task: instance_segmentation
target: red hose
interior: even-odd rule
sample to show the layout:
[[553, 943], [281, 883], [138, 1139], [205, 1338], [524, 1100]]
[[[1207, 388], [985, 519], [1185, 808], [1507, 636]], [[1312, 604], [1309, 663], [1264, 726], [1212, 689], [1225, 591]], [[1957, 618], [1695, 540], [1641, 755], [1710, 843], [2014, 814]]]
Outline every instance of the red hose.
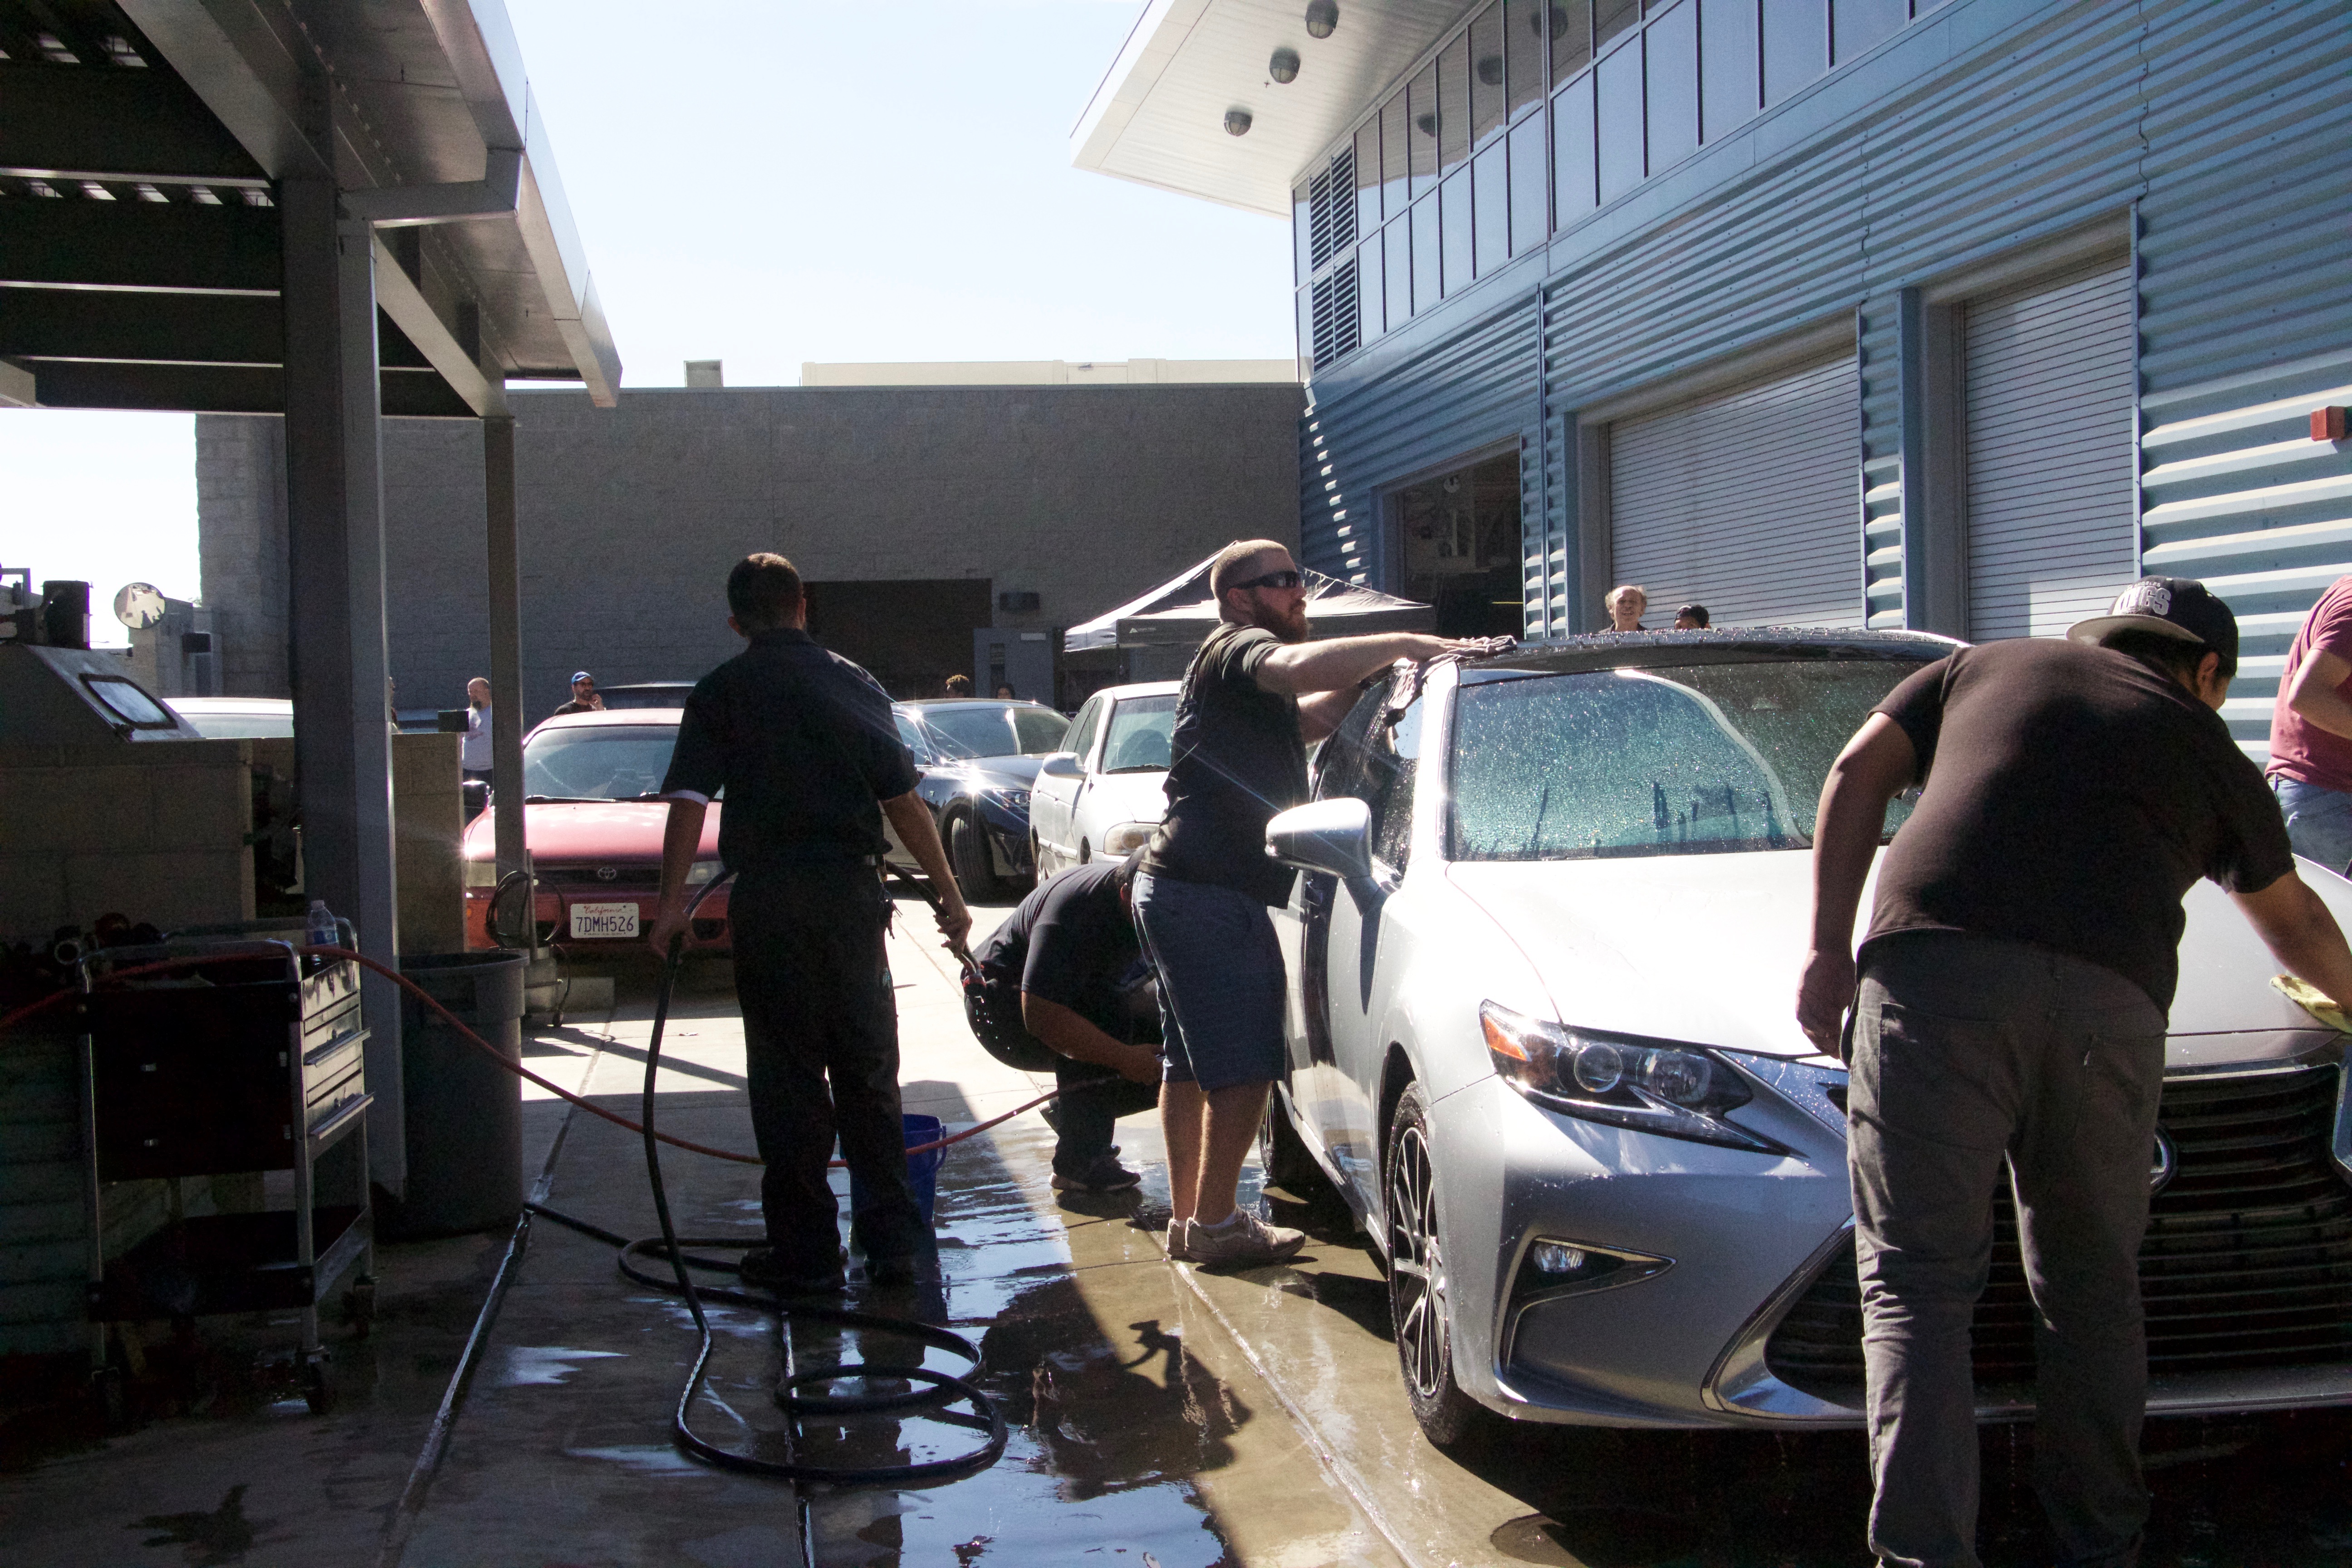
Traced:
[[[607, 1121], [642, 1135], [643, 1125], [596, 1105], [504, 1057], [420, 985], [398, 971], [353, 950], [329, 945], [298, 947], [300, 954], [350, 960], [396, 983], [441, 1016], [459, 1036], [508, 1071]], [[1058, 1089], [963, 1131], [907, 1150], [910, 1155], [940, 1150], [971, 1137], [1057, 1097]], [[657, 1140], [687, 1151], [740, 1163], [761, 1165], [765, 1163], [756, 1156], [709, 1147], [656, 1131]], [[219, 954], [166, 960], [112, 972], [104, 978], [114, 979], [219, 962]], [[0, 1034], [45, 1009], [79, 996], [78, 993], [65, 990], [0, 1016]], [[846, 1161], [830, 1161], [831, 1168], [844, 1168]]]

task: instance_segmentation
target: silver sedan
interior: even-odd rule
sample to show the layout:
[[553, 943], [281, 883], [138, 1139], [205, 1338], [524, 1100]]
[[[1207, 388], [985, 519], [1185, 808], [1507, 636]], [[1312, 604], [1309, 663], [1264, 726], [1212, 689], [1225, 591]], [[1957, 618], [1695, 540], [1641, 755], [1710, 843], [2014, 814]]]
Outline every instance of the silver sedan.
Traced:
[[[1865, 715], [1903, 676], [1956, 646], [1924, 635], [1769, 630], [1595, 636], [1475, 664], [1404, 668], [1365, 697], [1318, 754], [1314, 803], [1274, 819], [1267, 851], [1305, 871], [1276, 921], [1290, 960], [1290, 1078], [1269, 1115], [1264, 1154], [1277, 1185], [1328, 1179], [1387, 1260], [1402, 1371], [1414, 1410], [1433, 1440], [1451, 1443], [1490, 1416], [1627, 1426], [1853, 1425], [1862, 1416], [1861, 1321], [1844, 1158], [1844, 1070], [1798, 1034], [1790, 1003], [1806, 936], [1811, 819], [1827, 766]], [[2272, 1408], [2352, 1402], [2352, 1121], [2345, 1108], [2342, 1041], [2271, 988], [2272, 959], [2218, 890], [2201, 884], [2189, 900], [2142, 1268], [2156, 1412]], [[2031, 1407], [2032, 1310], [2007, 1204], [1974, 1341], [1980, 1400], [1990, 1414]], [[2352, 884], [2305, 867], [2341, 920], [2352, 916]]]

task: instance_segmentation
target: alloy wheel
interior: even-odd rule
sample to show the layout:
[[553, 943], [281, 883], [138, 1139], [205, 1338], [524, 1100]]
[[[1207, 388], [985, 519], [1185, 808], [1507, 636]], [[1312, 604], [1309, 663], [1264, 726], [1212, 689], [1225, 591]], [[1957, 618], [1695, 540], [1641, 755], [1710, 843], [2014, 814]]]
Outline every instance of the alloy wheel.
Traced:
[[1402, 1129], [1392, 1148], [1388, 1185], [1388, 1210], [1391, 1302], [1398, 1347], [1404, 1376], [1423, 1399], [1434, 1397], [1450, 1378], [1445, 1269], [1436, 1229], [1430, 1154], [1423, 1130], [1416, 1125]]

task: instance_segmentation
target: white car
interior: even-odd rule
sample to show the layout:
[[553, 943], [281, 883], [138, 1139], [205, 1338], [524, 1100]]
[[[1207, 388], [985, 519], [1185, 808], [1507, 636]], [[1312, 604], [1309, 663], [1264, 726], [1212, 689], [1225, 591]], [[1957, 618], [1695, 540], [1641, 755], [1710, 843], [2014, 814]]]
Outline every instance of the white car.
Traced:
[[1097, 691], [1081, 707], [1069, 732], [1066, 750], [1045, 758], [1034, 782], [1030, 808], [1032, 848], [1040, 879], [1101, 855], [1123, 857], [1147, 841], [1167, 809], [1164, 788], [1181, 682], [1164, 681], [1115, 686]]
[[286, 738], [294, 734], [293, 704], [289, 699], [243, 697], [167, 697], [162, 701], [205, 739]]

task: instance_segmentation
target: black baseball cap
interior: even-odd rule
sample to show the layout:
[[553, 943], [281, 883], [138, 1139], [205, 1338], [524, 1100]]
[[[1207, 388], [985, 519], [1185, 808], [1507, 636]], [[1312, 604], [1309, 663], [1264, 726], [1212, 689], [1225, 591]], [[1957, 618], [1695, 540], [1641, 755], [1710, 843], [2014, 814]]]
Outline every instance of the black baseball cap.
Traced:
[[2225, 668], [2233, 668], [2238, 661], [2239, 628], [2231, 609], [2197, 580], [2148, 575], [2119, 594], [2107, 615], [2075, 623], [2066, 634], [2069, 640], [2096, 645], [2122, 630], [2142, 630], [2207, 647], [2223, 657]]

